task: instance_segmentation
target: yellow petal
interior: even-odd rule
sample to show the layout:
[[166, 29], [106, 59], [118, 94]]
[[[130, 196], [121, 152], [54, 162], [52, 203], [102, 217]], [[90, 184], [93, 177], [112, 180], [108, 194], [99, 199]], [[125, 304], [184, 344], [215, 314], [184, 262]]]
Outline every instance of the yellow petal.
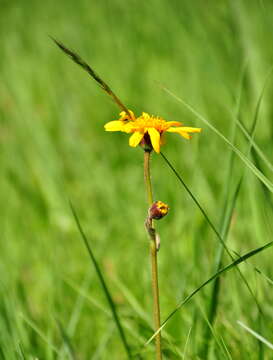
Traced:
[[124, 122], [123, 121], [115, 120], [116, 121], [111, 121], [105, 124], [104, 127], [105, 131], [125, 131], [123, 130], [124, 124]]
[[181, 127], [181, 131], [191, 133], [199, 133], [203, 130], [201, 128], [189, 127]]
[[160, 134], [156, 129], [152, 128], [148, 128], [148, 133], [150, 137], [151, 142], [154, 150], [156, 151], [154, 152], [160, 153]]
[[189, 140], [190, 138], [191, 140], [191, 136], [186, 132], [182, 130], [183, 128], [181, 127], [179, 128], [170, 128], [167, 130], [166, 131], [174, 133], [178, 133], [181, 136]]
[[135, 120], [135, 116], [133, 112], [130, 110], [128, 110], [130, 115], [130, 116], [124, 111], [120, 112], [120, 119], [118, 120], [123, 121], [130, 120], [134, 121]]
[[182, 124], [182, 123], [174, 121], [168, 121], [167, 123], [166, 121], [166, 125], [171, 126], [180, 126], [181, 128]]
[[142, 139], [144, 135], [145, 134], [140, 132], [136, 131], [138, 132], [134, 132], [129, 139], [129, 144], [131, 147], [135, 147], [139, 144]]
[[186, 139], [189, 140], [191, 139], [191, 136], [186, 132], [181, 132], [183, 131], [179, 132], [180, 135]]
[[201, 128], [189, 127], [171, 127], [165, 131], [178, 133], [180, 134], [181, 132], [192, 133], [199, 133], [201, 132]]
[[201, 132], [201, 128], [187, 127], [170, 127], [170, 128], [166, 130], [166, 131], [174, 133], [178, 133], [179, 134], [183, 137], [187, 139], [191, 139], [191, 135], [190, 137], [189, 133], [199, 133]]
[[134, 114], [133, 111], [129, 110], [129, 112], [131, 116], [131, 120], [134, 121], [136, 120], [134, 119], [136, 119]]
[[150, 115], [148, 113], [144, 112], [142, 112], [142, 115], [138, 118], [141, 118], [145, 120], [149, 120], [150, 119]]
[[133, 123], [131, 120], [130, 122], [124, 123], [122, 130], [123, 132], [130, 133], [134, 132], [134, 128]]

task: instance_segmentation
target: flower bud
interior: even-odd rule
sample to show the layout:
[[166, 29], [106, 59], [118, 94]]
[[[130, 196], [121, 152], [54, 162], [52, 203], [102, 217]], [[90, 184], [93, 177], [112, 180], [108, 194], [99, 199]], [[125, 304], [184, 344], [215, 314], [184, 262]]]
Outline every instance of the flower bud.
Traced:
[[169, 210], [169, 206], [161, 201], [157, 201], [152, 204], [152, 205], [149, 209], [149, 218], [152, 219], [156, 219], [156, 220], [160, 219], [166, 215], [167, 215]]

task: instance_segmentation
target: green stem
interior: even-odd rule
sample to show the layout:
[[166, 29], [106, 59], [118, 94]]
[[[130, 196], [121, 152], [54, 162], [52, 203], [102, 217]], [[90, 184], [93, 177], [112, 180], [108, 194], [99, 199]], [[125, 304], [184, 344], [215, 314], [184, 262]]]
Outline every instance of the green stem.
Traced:
[[148, 205], [151, 206], [153, 202], [153, 197], [151, 180], [150, 169], [150, 151], [144, 151], [144, 178], [146, 187], [147, 195]]
[[[160, 328], [160, 314], [159, 293], [158, 278], [157, 255], [157, 248], [156, 241], [155, 232], [149, 232], [150, 238], [150, 253], [151, 263], [152, 281], [153, 303], [153, 308], [154, 320], [155, 332]], [[147, 194], [148, 203], [150, 207], [153, 202], [153, 197], [151, 180], [150, 171], [150, 157], [151, 151], [144, 151], [144, 176]], [[160, 332], [155, 336], [156, 354], [156, 360], [162, 360], [161, 343], [161, 334]], [[153, 226], [151, 223], [151, 229]]]

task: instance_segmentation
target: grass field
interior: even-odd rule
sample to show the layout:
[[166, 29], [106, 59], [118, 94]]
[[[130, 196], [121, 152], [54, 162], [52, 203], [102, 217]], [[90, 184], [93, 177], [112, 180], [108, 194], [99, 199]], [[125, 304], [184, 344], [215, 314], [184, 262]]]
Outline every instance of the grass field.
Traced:
[[[132, 353], [143, 359], [154, 359], [154, 344], [143, 345], [152, 335], [152, 301], [148, 241], [143, 224], [147, 211], [143, 174], [143, 149], [129, 147], [127, 134], [104, 132], [103, 124], [118, 118], [119, 109], [94, 81], [59, 50], [49, 37], [53, 36], [80, 54], [114, 90], [126, 105], [138, 115], [143, 111], [191, 126], [203, 127], [190, 142], [170, 133], [162, 150], [188, 186], [236, 258], [273, 240], [272, 153], [273, 117], [273, 45], [273, 4], [271, 0], [232, 1], [109, 1], [12, 1], [2, 0], [0, 18], [0, 122], [1, 200], [0, 223], [1, 232], [0, 257], [0, 359], [79, 359], [128, 359], [102, 287], [78, 230], [69, 205], [70, 198], [113, 298]], [[164, 359], [269, 359], [273, 359], [273, 292], [272, 249], [268, 248], [240, 265], [241, 276], [235, 268], [220, 277], [220, 282], [212, 282], [199, 292], [168, 321], [162, 333]], [[170, 204], [169, 216], [156, 224], [161, 237], [159, 265], [162, 322], [176, 305], [222, 267], [232, 262], [207, 220], [161, 156], [153, 153], [152, 176], [155, 198]], [[238, 320], [268, 341], [265, 345], [240, 325]], [[233, 149], [209, 126], [199, 118], [204, 118], [233, 144]], [[195, 113], [182, 102], [190, 104]]]

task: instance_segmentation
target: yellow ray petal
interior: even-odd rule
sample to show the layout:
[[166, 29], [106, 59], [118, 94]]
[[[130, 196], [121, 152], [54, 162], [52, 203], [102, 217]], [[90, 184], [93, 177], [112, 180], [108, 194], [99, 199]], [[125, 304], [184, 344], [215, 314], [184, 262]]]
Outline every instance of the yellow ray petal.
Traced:
[[115, 120], [116, 121], [111, 121], [105, 124], [104, 127], [105, 131], [123, 131], [124, 123], [123, 121]]
[[130, 133], [134, 132], [134, 128], [133, 123], [131, 120], [130, 122], [124, 123], [122, 130], [123, 132]]
[[203, 130], [201, 128], [189, 127], [181, 127], [181, 131], [191, 133], [199, 133]]
[[166, 125], [171, 126], [180, 126], [181, 128], [182, 124], [182, 123], [174, 121], [168, 121], [167, 123], [166, 121]]
[[201, 132], [201, 128], [185, 127], [172, 127], [166, 130], [166, 131], [174, 133], [177, 133], [183, 137], [189, 140], [192, 137], [188, 134], [191, 133], [197, 133]]
[[160, 153], [160, 134], [156, 129], [152, 128], [148, 128], [148, 133], [150, 137], [151, 142], [154, 150], [156, 151], [154, 152]]
[[140, 132], [136, 131], [138, 132], [134, 132], [129, 139], [129, 144], [131, 147], [135, 147], [139, 144], [142, 139], [144, 135], [145, 134]]
[[146, 119], [148, 118], [149, 120], [150, 116], [148, 113], [144, 112], [142, 112], [142, 117]]
[[171, 127], [165, 131], [178, 133], [180, 134], [181, 132], [186, 133], [199, 133], [201, 132], [201, 128], [189, 127]]
[[133, 112], [130, 110], [128, 110], [130, 114], [131, 117], [129, 118], [128, 114], [124, 111], [120, 112], [120, 119], [118, 120], [123, 121], [130, 120], [134, 121], [135, 120], [135, 116]]
[[181, 132], [183, 131], [179, 132], [180, 135], [186, 139], [189, 140], [191, 139], [191, 136], [186, 132]]

